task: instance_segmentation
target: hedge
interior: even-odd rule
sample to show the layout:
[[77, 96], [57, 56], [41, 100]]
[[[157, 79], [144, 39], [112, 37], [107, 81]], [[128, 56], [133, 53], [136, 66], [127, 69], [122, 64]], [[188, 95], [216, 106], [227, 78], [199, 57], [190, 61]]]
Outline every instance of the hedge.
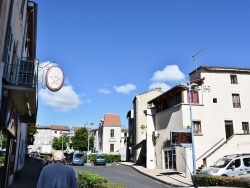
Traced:
[[[120, 162], [121, 160], [121, 155], [119, 154], [102, 154], [105, 156], [107, 164], [108, 163]], [[101, 155], [99, 154], [90, 154], [89, 157], [90, 162], [94, 162], [96, 155]], [[87, 161], [87, 155], [84, 155], [84, 160]]]
[[194, 185], [199, 186], [217, 186], [234, 187], [239, 187], [250, 188], [250, 181], [245, 179], [243, 179], [239, 177], [233, 177], [219, 176], [207, 175], [201, 174], [197, 174], [192, 177], [193, 179]]

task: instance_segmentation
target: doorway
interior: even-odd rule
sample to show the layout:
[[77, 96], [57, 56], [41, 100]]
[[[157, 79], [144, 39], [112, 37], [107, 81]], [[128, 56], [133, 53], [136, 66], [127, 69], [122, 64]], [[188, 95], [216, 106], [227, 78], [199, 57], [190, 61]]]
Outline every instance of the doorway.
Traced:
[[167, 149], [164, 151], [165, 165], [165, 169], [167, 170], [171, 169], [172, 170], [176, 170], [176, 154], [175, 149]]
[[225, 121], [225, 127], [226, 139], [227, 139], [233, 135], [234, 134], [233, 125], [233, 121]]

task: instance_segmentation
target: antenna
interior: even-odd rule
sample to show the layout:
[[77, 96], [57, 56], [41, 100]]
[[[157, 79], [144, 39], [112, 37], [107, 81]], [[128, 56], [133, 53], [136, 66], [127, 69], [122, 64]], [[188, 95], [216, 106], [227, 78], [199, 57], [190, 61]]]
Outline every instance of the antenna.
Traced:
[[197, 58], [197, 56], [205, 49], [203, 49], [193, 55], [191, 56], [191, 60], [196, 63], [196, 69], [196, 73], [197, 71], [197, 63], [196, 62]]

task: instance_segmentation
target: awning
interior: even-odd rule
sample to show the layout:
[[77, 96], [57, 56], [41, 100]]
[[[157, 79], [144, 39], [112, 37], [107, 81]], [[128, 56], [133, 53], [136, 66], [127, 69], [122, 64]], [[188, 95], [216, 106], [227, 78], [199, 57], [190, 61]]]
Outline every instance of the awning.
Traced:
[[146, 140], [143, 140], [137, 144], [133, 146], [134, 149], [138, 149], [142, 147], [146, 142]]

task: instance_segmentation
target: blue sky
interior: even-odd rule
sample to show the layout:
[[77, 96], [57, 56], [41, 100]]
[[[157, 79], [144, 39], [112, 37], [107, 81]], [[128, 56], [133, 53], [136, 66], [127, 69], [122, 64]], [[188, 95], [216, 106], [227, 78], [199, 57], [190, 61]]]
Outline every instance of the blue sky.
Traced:
[[[127, 127], [128, 123], [126, 117], [128, 111], [133, 108], [133, 100], [136, 95], [160, 86], [165, 91], [178, 84], [188, 80], [188, 74], [200, 65], [223, 66], [249, 68], [250, 58], [250, 1], [246, 0], [122, 0], [75, 0], [71, 1], [61, 0], [35, 0], [38, 4], [37, 56], [40, 63], [56, 62], [63, 70], [66, 78], [64, 85], [60, 91], [54, 93], [49, 90], [40, 88], [39, 93], [39, 102], [37, 124], [42, 125], [56, 124], [57, 125], [82, 126], [87, 122], [94, 122], [94, 129], [106, 113], [115, 113], [120, 115], [122, 126]], [[199, 55], [196, 62], [191, 61], [191, 56], [198, 52], [204, 49]]]

